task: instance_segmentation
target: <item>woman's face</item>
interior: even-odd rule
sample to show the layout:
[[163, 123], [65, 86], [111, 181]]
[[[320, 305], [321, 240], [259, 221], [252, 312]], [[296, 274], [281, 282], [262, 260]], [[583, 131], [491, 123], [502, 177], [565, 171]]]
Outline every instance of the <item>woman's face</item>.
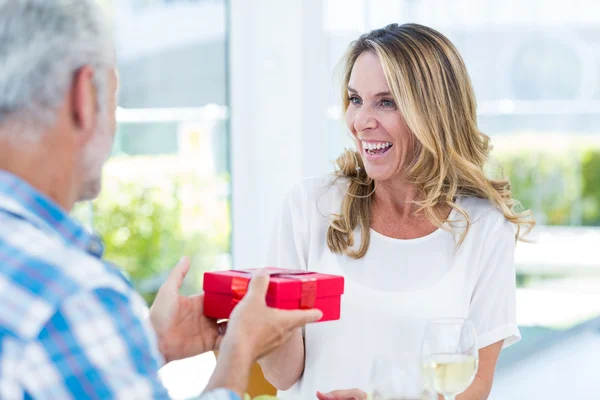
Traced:
[[354, 138], [358, 150], [363, 160], [367, 174], [376, 181], [387, 181], [397, 177], [403, 177], [403, 168], [412, 149], [412, 135], [399, 111], [391, 93], [378, 56], [373, 52], [368, 51], [361, 54], [354, 64], [348, 86], [349, 105], [346, 114], [346, 123]]

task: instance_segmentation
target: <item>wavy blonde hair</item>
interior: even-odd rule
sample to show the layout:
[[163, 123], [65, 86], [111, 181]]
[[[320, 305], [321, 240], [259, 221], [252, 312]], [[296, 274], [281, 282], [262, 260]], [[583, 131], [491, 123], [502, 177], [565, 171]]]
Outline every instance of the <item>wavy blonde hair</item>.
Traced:
[[[457, 243], [457, 250], [463, 242], [472, 222], [465, 210], [456, 203], [456, 199], [462, 197], [475, 197], [487, 199], [503, 213], [505, 218], [517, 226], [516, 239], [521, 239], [536, 225], [531, 211], [516, 211], [520, 204], [512, 197], [509, 179], [488, 179], [483, 169], [491, 149], [489, 137], [478, 130], [475, 97], [465, 65], [457, 50], [447, 38], [433, 29], [415, 24], [392, 24], [363, 35], [351, 44], [343, 61], [342, 101], [344, 114], [349, 106], [347, 89], [353, 67], [358, 57], [365, 52], [372, 52], [378, 56], [396, 104], [414, 138], [414, 153], [405, 167], [406, 176], [416, 187], [422, 198], [414, 201], [418, 212], [423, 212], [431, 223], [441, 229], [447, 221], [447, 207], [455, 210], [465, 218], [466, 226]], [[365, 255], [369, 246], [372, 205], [375, 182], [367, 176], [360, 154], [347, 149], [337, 160], [336, 177], [347, 179], [349, 183], [340, 214], [332, 216], [327, 235], [327, 243], [331, 251], [358, 259]], [[361, 246], [354, 251], [354, 229], [361, 227]]]

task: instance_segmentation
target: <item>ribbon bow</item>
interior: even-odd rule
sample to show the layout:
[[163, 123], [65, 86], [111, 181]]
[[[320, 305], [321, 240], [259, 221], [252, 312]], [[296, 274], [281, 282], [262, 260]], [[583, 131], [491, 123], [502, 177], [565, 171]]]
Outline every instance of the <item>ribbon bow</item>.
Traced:
[[[301, 286], [300, 309], [310, 309], [314, 308], [316, 299], [317, 283], [315, 278], [304, 279], [302, 276], [315, 274], [313, 272], [297, 270], [291, 270], [287, 271], [269, 271], [269, 276], [282, 278], [293, 279], [301, 281]], [[233, 303], [238, 304], [247, 292], [249, 281], [246, 277], [232, 277], [231, 289], [233, 297]], [[251, 275], [251, 270], [232, 270], [244, 274]]]

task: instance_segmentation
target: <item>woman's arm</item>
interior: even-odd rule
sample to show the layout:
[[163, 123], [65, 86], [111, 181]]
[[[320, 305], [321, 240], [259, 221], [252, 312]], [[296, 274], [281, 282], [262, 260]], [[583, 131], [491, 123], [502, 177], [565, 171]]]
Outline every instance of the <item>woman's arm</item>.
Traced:
[[[500, 341], [479, 350], [479, 368], [475, 380], [465, 392], [457, 396], [457, 400], [486, 400], [490, 393], [492, 386], [496, 364], [503, 345], [503, 341]], [[439, 398], [443, 400], [443, 396]]]
[[[310, 241], [309, 214], [308, 205], [313, 202], [308, 199], [313, 197], [306, 192], [305, 184], [300, 184], [290, 191], [285, 197], [278, 216], [275, 222], [268, 253], [266, 265], [295, 270], [306, 270], [309, 250], [307, 245]], [[267, 356], [259, 360], [265, 378], [279, 390], [288, 390], [298, 381], [304, 372], [305, 360], [305, 351], [304, 340], [301, 329], [296, 329], [288, 341], [275, 351]]]
[[497, 213], [489, 213], [490, 218], [496, 218], [483, 247], [483, 255], [481, 266], [473, 292], [469, 313], [469, 317], [473, 322], [478, 335], [478, 344], [483, 347], [479, 351], [479, 369], [475, 380], [468, 390], [456, 398], [460, 400], [483, 400], [487, 399], [491, 390], [497, 360], [504, 344], [511, 345], [520, 339], [516, 318], [516, 274], [514, 258], [515, 246], [515, 227], [501, 215]]
[[300, 378], [304, 370], [305, 355], [304, 342], [302, 335], [302, 331], [300, 328], [295, 330], [289, 340], [281, 347], [259, 361], [265, 377], [277, 390], [287, 390], [293, 386]]
[[[479, 367], [475, 379], [469, 388], [463, 393], [457, 396], [457, 400], [486, 400], [490, 394], [496, 363], [503, 345], [503, 341], [500, 341], [479, 350]], [[317, 397], [322, 400], [358, 400], [363, 398], [367, 398], [367, 394], [358, 389], [350, 389], [348, 390], [339, 390], [324, 394], [318, 394]], [[443, 395], [438, 395], [438, 400], [444, 400]]]

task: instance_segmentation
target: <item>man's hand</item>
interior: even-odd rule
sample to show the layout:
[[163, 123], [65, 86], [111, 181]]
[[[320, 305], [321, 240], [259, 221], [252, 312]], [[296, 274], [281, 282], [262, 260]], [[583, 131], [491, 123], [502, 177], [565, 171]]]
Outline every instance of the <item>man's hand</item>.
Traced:
[[221, 337], [218, 331], [216, 321], [205, 317], [203, 313], [204, 295], [185, 297], [178, 293], [190, 267], [190, 261], [187, 257], [183, 257], [176, 267], [170, 273], [166, 281], [160, 289], [150, 310], [150, 319], [158, 337], [160, 350], [167, 363], [174, 360], [190, 357], [209, 351], [215, 350], [219, 345]]
[[206, 389], [227, 388], [242, 396], [247, 387], [250, 368], [253, 362], [272, 351], [282, 344], [286, 342], [295, 330], [309, 323], [318, 321], [322, 316], [322, 312], [318, 310], [281, 310], [268, 307], [265, 299], [269, 285], [270, 277], [266, 271], [261, 270], [253, 274], [247, 293], [231, 314], [226, 333], [222, 343], [215, 371]]
[[247, 293], [239, 304], [234, 309], [229, 320], [225, 337], [227, 341], [241, 341], [250, 349], [252, 356], [256, 360], [270, 353], [288, 340], [295, 329], [316, 321], [322, 317], [322, 312], [316, 309], [308, 310], [282, 310], [268, 307], [265, 300], [270, 280], [269, 274], [264, 270], [260, 270], [253, 274]]

